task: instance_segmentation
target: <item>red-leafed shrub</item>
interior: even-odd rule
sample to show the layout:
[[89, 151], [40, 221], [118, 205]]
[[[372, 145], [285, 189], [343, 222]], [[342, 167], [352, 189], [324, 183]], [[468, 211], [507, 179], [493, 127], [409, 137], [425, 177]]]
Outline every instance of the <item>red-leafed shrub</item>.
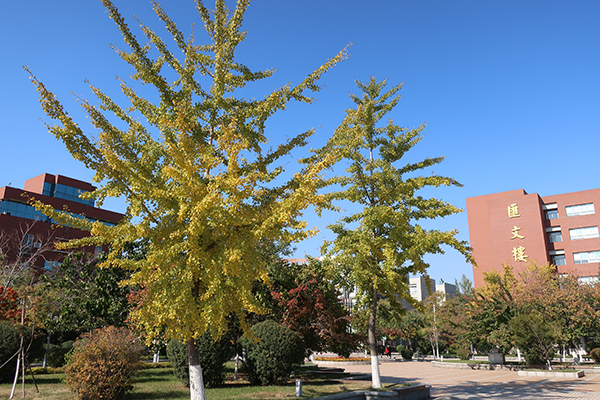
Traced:
[[113, 400], [122, 399], [127, 392], [133, 389], [134, 375], [140, 367], [139, 359], [143, 346], [130, 331], [125, 328], [117, 328], [112, 326], [97, 330], [91, 334], [85, 334], [75, 342], [73, 352], [69, 355], [65, 371], [67, 385], [76, 392], [80, 400]]
[[16, 291], [10, 287], [0, 286], [0, 320], [6, 320], [15, 321], [20, 318], [20, 311], [18, 305], [18, 295]]

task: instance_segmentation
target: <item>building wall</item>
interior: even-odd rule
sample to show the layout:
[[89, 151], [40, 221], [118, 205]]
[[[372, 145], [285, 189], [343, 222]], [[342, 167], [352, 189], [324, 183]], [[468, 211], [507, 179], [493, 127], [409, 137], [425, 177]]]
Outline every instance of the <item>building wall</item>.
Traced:
[[[48, 217], [33, 208], [29, 203], [34, 200], [38, 200], [58, 210], [66, 210], [81, 217], [99, 221], [109, 225], [115, 225], [123, 218], [122, 214], [93, 207], [93, 200], [82, 200], [77, 197], [81, 191], [92, 191], [96, 188], [88, 183], [59, 175], [43, 174], [25, 182], [24, 189], [20, 189], [6, 186], [0, 188], [0, 230], [4, 239], [10, 239], [7, 252], [9, 263], [15, 260], [20, 247], [31, 247], [31, 252], [42, 245], [49, 241], [51, 250], [44, 253], [42, 257], [38, 257], [32, 266], [41, 269], [49, 269], [49, 265], [62, 261], [65, 255], [72, 251], [82, 251], [92, 253], [98, 250], [94, 247], [88, 247], [68, 251], [56, 249], [52, 243], [61, 242], [88, 236], [88, 232], [70, 227], [58, 225]], [[13, 239], [21, 237], [20, 242]]]
[[410, 294], [416, 301], [422, 302], [433, 293], [436, 291], [436, 285], [434, 279], [429, 279], [429, 286], [427, 283], [426, 278], [422, 276], [409, 278]]
[[448, 300], [456, 296], [457, 292], [457, 289], [455, 285], [444, 282], [443, 283], [435, 285], [436, 292], [443, 293], [445, 296], [445, 300]]
[[[574, 273], [581, 277], [598, 275], [598, 263], [576, 264], [572, 254], [585, 251], [600, 251], [600, 238], [589, 238], [577, 240], [570, 240], [569, 229], [589, 227], [598, 227], [600, 219], [597, 213], [577, 216], [566, 216], [566, 207], [583, 204], [600, 204], [600, 189], [551, 196], [541, 197], [537, 194], [527, 194], [523, 189], [466, 199], [470, 236], [474, 259], [477, 264], [473, 269], [475, 287], [483, 286], [483, 273], [501, 269], [504, 263], [513, 267], [515, 273], [526, 269], [528, 262], [533, 261], [542, 264], [556, 261], [555, 257], [563, 252], [565, 265], [558, 265], [558, 273]], [[550, 242], [550, 232], [562, 232], [562, 242]], [[558, 218], [548, 218], [549, 214], [558, 211]]]

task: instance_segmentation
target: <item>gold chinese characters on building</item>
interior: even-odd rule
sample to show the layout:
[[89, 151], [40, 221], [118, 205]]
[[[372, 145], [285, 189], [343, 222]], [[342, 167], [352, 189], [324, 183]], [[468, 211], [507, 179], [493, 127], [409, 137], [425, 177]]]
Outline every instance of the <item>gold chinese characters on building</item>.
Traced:
[[[517, 247], [513, 247], [512, 256], [516, 262], [526, 262], [528, 257], [525, 253], [526, 249], [522, 245]], [[509, 218], [521, 218], [517, 202], [512, 204], [508, 205], [507, 210]], [[511, 231], [512, 235], [511, 240], [521, 240], [526, 237], [522, 235], [518, 232], [522, 229], [516, 225], [514, 225]]]

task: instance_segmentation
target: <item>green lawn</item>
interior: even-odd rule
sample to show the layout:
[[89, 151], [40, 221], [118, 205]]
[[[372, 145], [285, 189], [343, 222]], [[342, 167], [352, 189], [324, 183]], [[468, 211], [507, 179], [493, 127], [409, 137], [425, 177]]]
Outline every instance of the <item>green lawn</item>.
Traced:
[[[189, 399], [189, 390], [179, 383], [174, 376], [171, 368], [143, 369], [138, 376], [134, 391], [128, 395], [126, 399], [150, 400], [155, 399]], [[272, 399], [295, 398], [295, 380], [291, 378], [288, 384], [281, 386], [251, 387], [243, 379], [237, 382], [231, 381], [232, 375], [229, 371], [226, 387], [221, 388], [207, 389], [207, 397], [211, 400], [240, 399], [261, 399], [268, 400]], [[342, 383], [331, 380], [337, 376], [323, 377], [317, 376], [305, 368], [298, 372], [298, 378], [303, 380], [303, 398], [307, 399], [340, 392], [369, 389], [371, 381], [359, 381], [348, 383]], [[73, 400], [77, 398], [62, 381], [65, 374], [49, 374], [47, 375], [36, 375], [36, 380], [41, 393], [36, 393], [31, 378], [27, 378], [25, 387], [26, 395], [25, 399], [48, 400]], [[11, 388], [11, 384], [0, 384], [0, 398], [8, 398]], [[21, 398], [21, 383], [19, 382], [14, 398]], [[398, 385], [391, 385], [387, 387], [395, 387]]]

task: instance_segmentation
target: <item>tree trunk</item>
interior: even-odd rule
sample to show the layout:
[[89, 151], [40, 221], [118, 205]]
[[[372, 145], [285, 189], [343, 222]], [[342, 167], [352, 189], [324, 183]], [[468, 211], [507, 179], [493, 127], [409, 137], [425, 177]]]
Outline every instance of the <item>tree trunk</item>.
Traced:
[[191, 400], [206, 400], [206, 396], [205, 392], [201, 367], [197, 348], [194, 339], [192, 338], [187, 341], [190, 386], [190, 395]]
[[371, 302], [369, 313], [368, 332], [368, 339], [371, 355], [372, 381], [372, 387], [377, 389], [382, 387], [379, 368], [378, 353], [376, 331], [376, 318], [378, 298], [378, 294], [377, 290], [373, 287], [373, 298]]

